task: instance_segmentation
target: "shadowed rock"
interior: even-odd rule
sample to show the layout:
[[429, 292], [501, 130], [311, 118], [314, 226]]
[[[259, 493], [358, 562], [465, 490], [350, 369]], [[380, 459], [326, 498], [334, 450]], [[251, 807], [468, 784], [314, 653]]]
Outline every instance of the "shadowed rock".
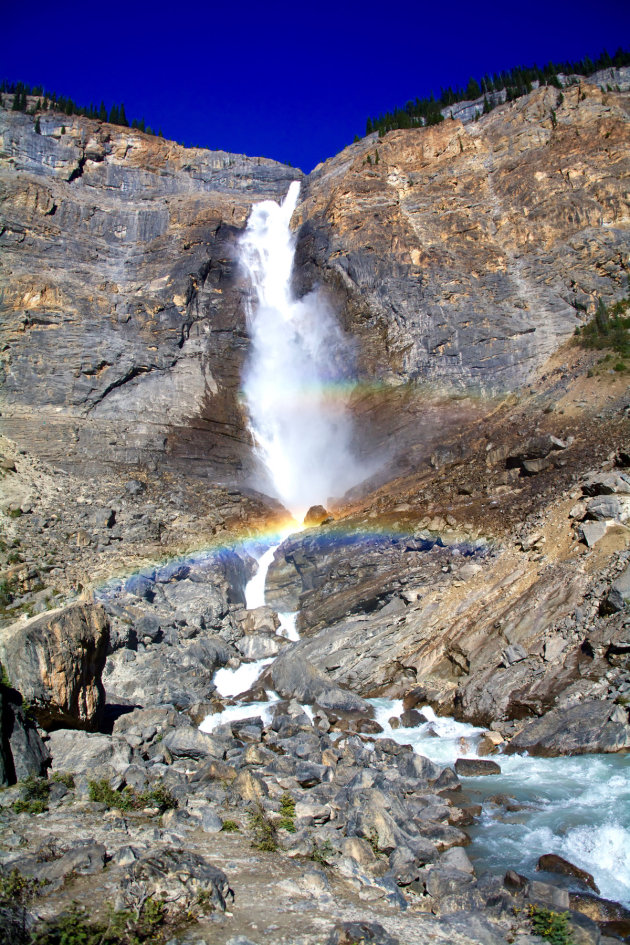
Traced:
[[599, 893], [599, 889], [590, 873], [576, 866], [562, 857], [556, 854], [544, 854], [539, 858], [536, 869], [548, 872], [556, 873], [576, 878], [597, 893]]
[[33, 618], [25, 623], [14, 624], [0, 631], [0, 655], [12, 684], [31, 705], [40, 727], [49, 729], [59, 726], [74, 728], [92, 729], [96, 727], [104, 705], [104, 692], [100, 677], [104, 668], [110, 628], [102, 606], [86, 603], [77, 603], [70, 606]]

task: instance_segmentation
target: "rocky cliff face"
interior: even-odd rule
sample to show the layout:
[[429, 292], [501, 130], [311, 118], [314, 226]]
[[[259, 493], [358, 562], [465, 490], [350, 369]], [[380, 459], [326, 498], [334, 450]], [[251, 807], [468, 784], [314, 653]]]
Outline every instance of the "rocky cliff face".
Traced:
[[247, 462], [249, 444], [237, 398], [242, 361], [247, 345], [241, 288], [234, 258], [234, 244], [254, 201], [281, 197], [298, 172], [268, 160], [184, 148], [140, 133], [82, 119], [51, 115], [41, 119], [41, 134], [35, 134], [33, 118], [0, 108], [0, 159], [3, 335], [2, 374], [5, 430], [18, 441], [28, 441], [29, 449], [62, 465], [97, 472], [122, 465], [154, 467], [168, 455], [172, 464], [184, 463], [190, 475], [196, 469], [215, 480], [234, 480]]
[[624, 293], [627, 283], [628, 206], [626, 198], [628, 169], [628, 95], [603, 93], [599, 88], [585, 83], [563, 90], [543, 88], [470, 124], [450, 120], [431, 128], [390, 132], [381, 141], [374, 135], [350, 147], [315, 170], [306, 181], [304, 202], [299, 206], [299, 281], [304, 286], [323, 280], [343, 306], [346, 327], [358, 340], [364, 376], [386, 377], [394, 383], [421, 379], [441, 386], [489, 393], [518, 389], [593, 307], [595, 297], [613, 298]]
[[[3, 417], [7, 434], [57, 464], [96, 473], [126, 467], [181, 470], [230, 484], [246, 481], [251, 463], [250, 441], [237, 395], [248, 341], [243, 309], [244, 287], [234, 259], [234, 246], [254, 201], [282, 197], [299, 172], [268, 160], [189, 149], [130, 130], [49, 113], [36, 135], [32, 117], [0, 109], [0, 182], [2, 198]], [[299, 210], [297, 286], [305, 291], [315, 283], [327, 285], [347, 331], [356, 339], [361, 377], [382, 387], [357, 397], [355, 411], [370, 418], [377, 438], [394, 423], [398, 440], [431, 443], [432, 429], [460, 416], [437, 405], [427, 424], [426, 401], [391, 392], [405, 382], [429, 382], [439, 389], [498, 393], [521, 387], [594, 306], [597, 295], [609, 300], [625, 292], [627, 256], [628, 96], [583, 83], [563, 91], [543, 88], [468, 125], [448, 119], [440, 126], [363, 139], [316, 169], [306, 181]]]

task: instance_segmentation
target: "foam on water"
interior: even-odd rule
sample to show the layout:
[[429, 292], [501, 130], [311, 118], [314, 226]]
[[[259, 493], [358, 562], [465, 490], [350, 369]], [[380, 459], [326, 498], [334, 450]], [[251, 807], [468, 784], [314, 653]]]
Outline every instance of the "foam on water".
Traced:
[[287, 508], [301, 520], [310, 505], [327, 503], [330, 496], [339, 496], [374, 470], [358, 463], [351, 450], [352, 426], [346, 400], [353, 360], [350, 342], [343, 335], [323, 295], [316, 290], [297, 300], [290, 285], [296, 244], [289, 224], [299, 196], [300, 183], [293, 181], [282, 204], [267, 200], [253, 206], [240, 246], [240, 261], [253, 289], [248, 305], [248, 325], [251, 338], [250, 352], [244, 376], [243, 392], [258, 455], [267, 469], [275, 492]]
[[278, 701], [278, 697], [275, 693], [267, 692], [269, 700], [265, 702], [242, 703], [227, 707], [220, 712], [208, 715], [199, 726], [200, 731], [210, 734], [217, 728], [225, 723], [252, 718], [261, 717], [265, 725], [269, 725], [272, 719], [274, 704]]
[[272, 562], [276, 550], [279, 546], [280, 542], [267, 549], [258, 561], [258, 569], [256, 573], [247, 584], [245, 589], [246, 609], [255, 609], [265, 605], [265, 587], [268, 570]]
[[381, 737], [391, 738], [399, 743], [412, 745], [415, 751], [442, 765], [453, 764], [459, 756], [476, 757], [476, 747], [482, 730], [466, 723], [461, 723], [451, 718], [437, 717], [429, 705], [417, 708], [428, 720], [425, 724], [411, 728], [404, 727], [392, 728], [389, 721], [392, 717], [398, 718], [404, 710], [402, 700], [370, 699], [369, 702], [374, 706], [375, 720], [384, 728]]
[[262, 673], [265, 667], [274, 661], [271, 657], [247, 663], [243, 663], [236, 669], [221, 668], [215, 674], [213, 681], [219, 695], [225, 698], [234, 697], [245, 693], [251, 689]]
[[[492, 795], [505, 794], [524, 804], [522, 811], [506, 812], [503, 807], [485, 803], [480, 823], [467, 829], [473, 841], [468, 851], [478, 870], [500, 874], [511, 868], [534, 877], [537, 860], [543, 853], [557, 853], [593, 875], [602, 895], [630, 906], [630, 757], [626, 755], [593, 755], [552, 758], [540, 758], [516, 755], [493, 755], [502, 768], [501, 775], [462, 779], [464, 789], [482, 803]], [[459, 756], [475, 757], [481, 729], [449, 718], [437, 718], [429, 706], [418, 708], [430, 721], [416, 728], [391, 728], [389, 719], [401, 715], [403, 702], [373, 698], [376, 719], [383, 727], [382, 737], [390, 737], [441, 764], [452, 764]]]
[[297, 642], [300, 638], [300, 636], [296, 626], [298, 611], [294, 612], [279, 612], [278, 616], [280, 620], [280, 624], [277, 630], [277, 634], [284, 637], [290, 641]]

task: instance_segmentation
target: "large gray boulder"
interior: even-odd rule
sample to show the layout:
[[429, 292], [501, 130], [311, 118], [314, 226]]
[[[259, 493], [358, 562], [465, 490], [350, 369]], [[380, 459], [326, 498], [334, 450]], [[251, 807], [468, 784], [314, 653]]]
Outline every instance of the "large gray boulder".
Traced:
[[630, 605], [630, 565], [613, 583], [607, 597], [605, 604], [605, 609], [613, 612], [622, 610]]
[[298, 654], [290, 652], [281, 654], [269, 669], [275, 690], [284, 698], [294, 698], [301, 702], [312, 704], [317, 703], [328, 709], [351, 712], [369, 712], [371, 707], [362, 698], [333, 684], [331, 679]]
[[46, 730], [58, 726], [88, 729], [96, 728], [104, 703], [104, 693], [101, 676], [105, 663], [109, 634], [108, 620], [101, 605], [84, 602], [73, 604], [33, 618], [23, 623], [19, 622], [0, 630], [0, 657], [11, 683], [31, 706], [39, 725]]
[[553, 710], [528, 724], [507, 746], [506, 753], [527, 752], [532, 755], [547, 756], [609, 752], [614, 752], [630, 747], [630, 728], [627, 710], [622, 707], [606, 701], [589, 700], [572, 706]]
[[132, 760], [132, 750], [124, 738], [100, 734], [93, 734], [61, 729], [50, 733], [47, 744], [51, 754], [53, 771], [67, 772], [79, 775], [85, 775], [94, 780], [111, 777], [115, 773], [122, 774], [128, 767]]
[[[50, 762], [50, 757], [35, 726], [24, 708], [21, 694], [0, 681], [0, 788], [12, 784], [31, 776], [41, 776]], [[0, 677], [3, 669], [0, 665]]]

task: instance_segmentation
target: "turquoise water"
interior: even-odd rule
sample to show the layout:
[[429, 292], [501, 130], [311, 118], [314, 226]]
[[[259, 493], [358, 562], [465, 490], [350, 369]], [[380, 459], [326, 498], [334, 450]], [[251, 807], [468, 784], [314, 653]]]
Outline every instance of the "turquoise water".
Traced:
[[[486, 872], [502, 874], [508, 869], [534, 876], [537, 859], [544, 853], [556, 853], [592, 874], [602, 896], [630, 906], [630, 754], [615, 754], [548, 758], [537, 758], [520, 755], [492, 755], [502, 768], [501, 775], [461, 779], [463, 788], [473, 801], [483, 804], [483, 813], [479, 823], [467, 830], [473, 842], [467, 851], [479, 874]], [[412, 744], [415, 750], [439, 763], [453, 763], [457, 757], [475, 757], [480, 730], [452, 719], [436, 719], [430, 708], [420, 710], [432, 721], [415, 729], [391, 728], [387, 720], [400, 714], [403, 703], [377, 699], [372, 701], [377, 719], [385, 729], [384, 735], [402, 743]], [[487, 798], [497, 794], [509, 795], [524, 805], [524, 809], [507, 813], [503, 807], [488, 802]]]

